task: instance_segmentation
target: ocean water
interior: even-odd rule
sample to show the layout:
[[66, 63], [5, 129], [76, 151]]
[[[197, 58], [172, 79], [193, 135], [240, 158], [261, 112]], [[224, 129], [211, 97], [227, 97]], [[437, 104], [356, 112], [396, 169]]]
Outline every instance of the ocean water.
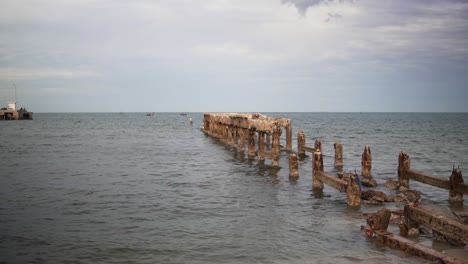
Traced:
[[[422, 259], [383, 246], [365, 237], [359, 227], [366, 223], [362, 213], [376, 211], [383, 206], [363, 205], [358, 209], [346, 208], [346, 195], [326, 186], [321, 196], [311, 190], [312, 163], [309, 157], [299, 163], [300, 178], [295, 182], [288, 179], [287, 153], [281, 153], [280, 169], [252, 160], [218, 140], [204, 135], [200, 130], [203, 113], [190, 113], [185, 117], [175, 113], [157, 113], [153, 118], [140, 113], [35, 113], [34, 120], [0, 122], [0, 263], [335, 263], [428, 263]], [[270, 116], [288, 117], [292, 119], [295, 150], [298, 129], [304, 129], [309, 146], [318, 138], [322, 139], [325, 170], [333, 173], [334, 141], [339, 140], [344, 144], [344, 171], [360, 170], [361, 155], [366, 144], [370, 145], [373, 157], [372, 174], [381, 187], [387, 179], [397, 180], [398, 153], [405, 149], [410, 156], [412, 169], [449, 178], [453, 165], [460, 166], [462, 173], [468, 166], [468, 113], [264, 113]], [[448, 205], [448, 191], [412, 182], [410, 186], [422, 192], [422, 203]], [[189, 126], [188, 117], [194, 118], [194, 126]], [[403, 204], [386, 204], [397, 209]]]

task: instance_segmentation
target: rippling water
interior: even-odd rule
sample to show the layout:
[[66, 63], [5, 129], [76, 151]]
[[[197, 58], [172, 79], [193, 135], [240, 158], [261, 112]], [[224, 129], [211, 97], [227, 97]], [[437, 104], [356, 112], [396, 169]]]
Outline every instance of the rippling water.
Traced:
[[[131, 263], [361, 263], [365, 262], [394, 263], [400, 262], [421, 263], [426, 261], [381, 246], [363, 236], [359, 228], [366, 220], [359, 215], [381, 207], [365, 205], [358, 209], [347, 209], [345, 195], [326, 186], [322, 197], [311, 192], [311, 160], [300, 161], [300, 179], [293, 183], [288, 178], [287, 153], [282, 153], [279, 170], [248, 159], [228, 146], [199, 132], [203, 117], [201, 113], [191, 113], [185, 118], [178, 114], [162, 113], [150, 118], [141, 113], [107, 114], [37, 114], [31, 121], [0, 122], [0, 261], [11, 263], [28, 262], [45, 263], [56, 262], [87, 263], [92, 262]], [[360, 170], [361, 155], [366, 143], [372, 147], [374, 178], [381, 184], [388, 179], [396, 179], [398, 151], [405, 149], [412, 159], [412, 169], [446, 177], [450, 175], [453, 164], [460, 165], [462, 170], [468, 166], [468, 114], [306, 113], [269, 113], [268, 115], [292, 118], [295, 147], [297, 129], [304, 129], [309, 145], [318, 137], [323, 141], [325, 170], [333, 172], [333, 141], [340, 140], [344, 145], [344, 170]], [[448, 192], [413, 182], [411, 186], [423, 192], [423, 202], [447, 204]], [[188, 124], [188, 117], [194, 118], [194, 126]]]

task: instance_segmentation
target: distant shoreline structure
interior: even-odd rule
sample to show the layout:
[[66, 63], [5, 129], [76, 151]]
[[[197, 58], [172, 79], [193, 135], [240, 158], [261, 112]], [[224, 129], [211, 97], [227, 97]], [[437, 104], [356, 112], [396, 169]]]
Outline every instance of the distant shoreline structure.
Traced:
[[32, 120], [33, 118], [33, 112], [30, 112], [25, 109], [27, 108], [21, 108], [17, 111], [17, 102], [15, 101], [9, 101], [8, 103], [8, 107], [4, 107], [0, 109], [0, 120], [4, 121], [5, 120]]

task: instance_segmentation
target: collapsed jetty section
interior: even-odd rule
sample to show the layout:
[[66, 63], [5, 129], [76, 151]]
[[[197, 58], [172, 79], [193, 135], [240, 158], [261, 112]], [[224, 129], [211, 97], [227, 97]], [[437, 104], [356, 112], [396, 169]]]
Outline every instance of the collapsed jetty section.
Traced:
[[[268, 117], [264, 115], [256, 113], [204, 113], [204, 124], [202, 130], [205, 134], [221, 139], [231, 144], [241, 151], [245, 150], [247, 144], [248, 153], [249, 157], [258, 156], [259, 160], [263, 160], [266, 158], [272, 159], [272, 166], [279, 166], [279, 159], [281, 136], [283, 133], [283, 128], [286, 132], [286, 146], [283, 150], [292, 151], [292, 128], [290, 119], [284, 118]], [[270, 148], [265, 147], [270, 145]]]

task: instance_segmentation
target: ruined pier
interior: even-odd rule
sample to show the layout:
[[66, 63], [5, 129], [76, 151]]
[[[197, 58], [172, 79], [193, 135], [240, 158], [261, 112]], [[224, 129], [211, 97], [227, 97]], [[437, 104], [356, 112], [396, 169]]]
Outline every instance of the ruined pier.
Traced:
[[281, 136], [283, 133], [283, 128], [286, 132], [286, 146], [283, 150], [292, 151], [292, 128], [290, 119], [270, 117], [256, 113], [251, 114], [247, 113], [205, 113], [204, 118], [202, 131], [206, 134], [222, 140], [235, 147], [240, 151], [244, 152], [247, 144], [247, 152], [249, 157], [253, 157], [258, 156], [259, 161], [268, 158], [272, 160], [272, 166], [279, 166], [279, 159]]
[[[274, 117], [269, 117], [256, 113], [205, 113], [202, 130], [205, 134], [219, 139], [243, 153], [247, 152], [249, 158], [257, 157], [260, 162], [270, 158], [272, 166], [279, 166], [280, 151], [289, 151], [289, 178], [294, 179], [300, 176], [299, 167], [299, 161], [303, 161], [307, 152], [311, 154], [312, 167], [311, 184], [313, 190], [321, 192], [325, 184], [341, 192], [346, 194], [348, 207], [360, 207], [361, 199], [366, 200], [369, 195], [385, 194], [381, 191], [363, 190], [363, 186], [371, 188], [378, 185], [372, 176], [372, 156], [370, 146], [365, 145], [361, 158], [361, 173], [343, 173], [343, 146], [341, 142], [335, 142], [333, 146], [335, 151], [334, 167], [338, 169], [337, 175], [324, 171], [322, 148], [322, 143], [319, 139], [315, 141], [313, 146], [306, 145], [306, 138], [303, 131], [299, 130], [297, 136], [297, 153], [292, 150], [292, 128], [290, 119]], [[466, 246], [468, 242], [468, 217], [464, 214], [452, 216], [435, 209], [418, 205], [420, 197], [416, 190], [408, 190], [410, 180], [416, 181], [436, 187], [449, 190], [449, 199], [450, 205], [463, 206], [463, 195], [468, 194], [468, 186], [464, 182], [459, 168], [453, 167], [452, 175], [447, 178], [434, 176], [412, 170], [410, 166], [410, 158], [403, 150], [399, 155], [398, 166], [395, 171], [398, 175], [398, 181], [392, 181], [396, 188], [389, 187], [402, 192], [403, 197], [396, 196], [391, 199], [376, 199], [380, 202], [406, 202], [400, 217], [400, 235], [391, 233], [387, 231], [392, 213], [387, 208], [372, 214], [367, 220], [366, 233], [389, 247], [401, 250], [411, 254], [442, 263], [464, 263], [463, 261], [416, 242], [409, 239], [408, 231], [417, 232], [422, 227], [432, 230], [432, 240], [441, 241], [460, 246]], [[286, 147], [281, 146], [281, 137], [286, 134]]]

